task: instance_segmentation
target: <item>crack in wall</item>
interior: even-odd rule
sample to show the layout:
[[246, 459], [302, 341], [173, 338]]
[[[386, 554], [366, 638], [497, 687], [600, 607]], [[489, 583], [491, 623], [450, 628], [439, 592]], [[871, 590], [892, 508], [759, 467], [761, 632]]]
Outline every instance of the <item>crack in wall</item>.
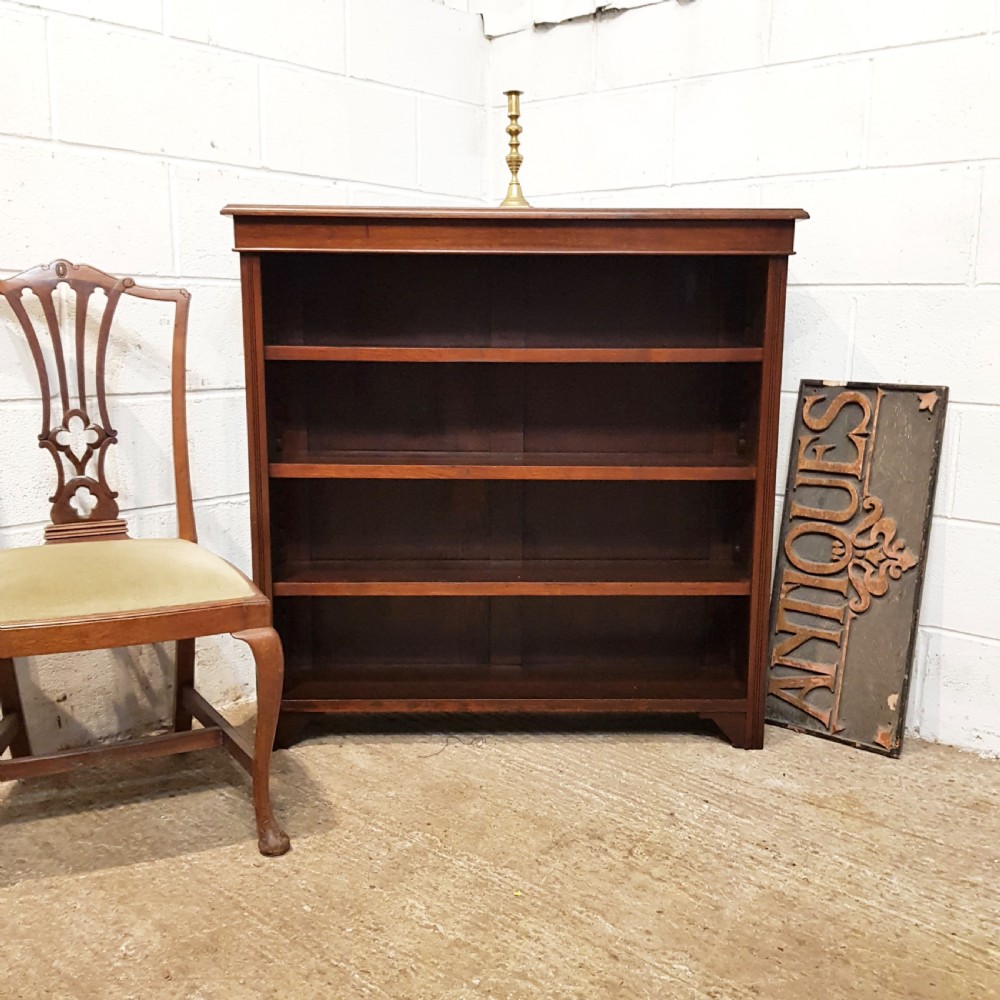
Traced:
[[[667, 0], [587, 0], [436, 0], [445, 5], [480, 15], [485, 36], [490, 39], [534, 28], [550, 28], [562, 23], [583, 18], [604, 15], [617, 15], [627, 10], [672, 1]], [[677, 0], [677, 2], [693, 2], [693, 0]]]

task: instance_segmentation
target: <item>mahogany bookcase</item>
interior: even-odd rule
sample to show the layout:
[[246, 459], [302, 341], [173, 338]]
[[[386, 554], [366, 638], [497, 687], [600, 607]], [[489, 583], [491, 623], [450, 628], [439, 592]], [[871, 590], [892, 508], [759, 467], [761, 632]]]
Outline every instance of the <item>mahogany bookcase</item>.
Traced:
[[287, 662], [282, 712], [289, 729], [308, 713], [515, 712], [689, 713], [712, 720], [739, 747], [762, 746], [776, 439], [787, 262], [800, 210], [560, 210], [303, 208], [228, 205], [241, 258], [247, 385], [254, 580], [272, 599]]

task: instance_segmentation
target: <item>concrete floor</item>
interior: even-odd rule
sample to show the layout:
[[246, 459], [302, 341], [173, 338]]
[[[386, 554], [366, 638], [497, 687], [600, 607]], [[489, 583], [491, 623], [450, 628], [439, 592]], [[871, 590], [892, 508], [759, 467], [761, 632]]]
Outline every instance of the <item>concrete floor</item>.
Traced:
[[1000, 998], [1000, 763], [910, 739], [897, 762], [770, 727], [764, 752], [735, 751], [711, 732], [434, 731], [402, 725], [390, 734], [327, 730], [276, 756], [273, 788], [277, 812], [294, 840], [291, 854], [267, 861], [255, 852], [246, 780], [218, 751], [0, 786], [0, 998], [186, 998], [190, 1000], [373, 998], [445, 1000], [492, 998], [795, 1000], [846, 998]]

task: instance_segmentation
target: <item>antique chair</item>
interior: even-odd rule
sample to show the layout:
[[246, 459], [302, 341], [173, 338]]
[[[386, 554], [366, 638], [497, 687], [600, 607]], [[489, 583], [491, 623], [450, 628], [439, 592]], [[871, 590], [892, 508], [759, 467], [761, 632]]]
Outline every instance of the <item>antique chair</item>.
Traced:
[[[44, 545], [0, 550], [0, 754], [9, 747], [12, 759], [0, 760], [0, 781], [54, 773], [87, 764], [184, 752], [223, 745], [251, 775], [260, 852], [269, 856], [285, 853], [290, 843], [272, 815], [269, 793], [269, 766], [282, 689], [283, 657], [268, 599], [237, 569], [197, 544], [188, 459], [185, 398], [185, 350], [189, 295], [185, 290], [140, 287], [130, 278], [117, 279], [93, 268], [61, 260], [0, 282], [0, 290], [22, 327], [38, 375], [42, 412], [40, 447], [51, 452], [58, 473]], [[13, 657], [161, 642], [176, 640], [174, 732], [98, 748], [31, 756]], [[105, 371], [112, 320], [123, 295], [173, 304], [171, 379], [172, 433], [178, 538], [130, 539], [105, 473], [107, 451], [117, 440], [107, 409]], [[255, 657], [258, 704], [256, 731], [252, 747], [194, 688], [195, 638], [225, 632], [247, 643]], [[92, 386], [87, 380], [88, 308], [100, 312]], [[62, 284], [75, 304], [74, 331], [62, 330], [57, 289]], [[68, 347], [75, 357], [75, 392], [68, 383]], [[28, 290], [38, 299], [33, 320], [22, 294]], [[54, 369], [57, 391], [50, 391], [49, 364]], [[193, 730], [192, 716], [205, 727]]]

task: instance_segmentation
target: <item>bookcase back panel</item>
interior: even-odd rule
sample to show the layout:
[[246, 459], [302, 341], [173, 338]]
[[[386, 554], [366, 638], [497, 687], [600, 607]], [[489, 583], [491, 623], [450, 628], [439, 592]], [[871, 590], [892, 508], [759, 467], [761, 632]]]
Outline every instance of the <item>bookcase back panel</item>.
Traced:
[[264, 276], [263, 303], [267, 343], [314, 345], [600, 347], [713, 346], [760, 345], [763, 334], [762, 294], [766, 279], [766, 262], [757, 258], [554, 254], [532, 256], [434, 253], [289, 254], [270, 260]]
[[326, 363], [270, 362], [268, 366], [268, 406], [271, 462], [350, 451], [551, 453], [555, 452], [654, 453], [744, 455], [751, 461], [754, 452], [755, 402], [760, 368], [755, 364], [567, 364], [545, 365], [513, 364]]
[[743, 565], [749, 549], [751, 484], [738, 482], [579, 482], [459, 480], [284, 480], [273, 483], [271, 503], [276, 526], [274, 558], [277, 578], [281, 577], [281, 562], [308, 559], [316, 564], [329, 560], [711, 560]]
[[636, 681], [661, 685], [676, 697], [678, 687], [712, 679], [729, 686], [733, 695], [745, 687], [746, 602], [730, 598], [619, 598], [613, 597], [435, 598], [352, 597], [277, 601], [276, 621], [283, 634], [296, 637], [286, 667], [290, 680], [300, 685], [311, 676], [322, 676], [325, 685], [342, 683], [345, 697], [354, 685], [378, 698], [378, 685], [386, 685], [388, 697], [495, 696], [499, 691], [513, 697], [565, 692], [567, 682], [583, 696], [632, 697]]
[[289, 676], [338, 664], [461, 665], [489, 662], [489, 621], [490, 599], [441, 597], [428, 598], [358, 597], [276, 599], [274, 609], [276, 625], [282, 633], [297, 639], [286, 652], [286, 672]]
[[[746, 627], [746, 601], [729, 598], [525, 598], [520, 601], [522, 662], [528, 664], [644, 662], [660, 666], [679, 661], [686, 666], [723, 664], [735, 672], [740, 652], [738, 645]], [[709, 632], [714, 638], [706, 643]]]

